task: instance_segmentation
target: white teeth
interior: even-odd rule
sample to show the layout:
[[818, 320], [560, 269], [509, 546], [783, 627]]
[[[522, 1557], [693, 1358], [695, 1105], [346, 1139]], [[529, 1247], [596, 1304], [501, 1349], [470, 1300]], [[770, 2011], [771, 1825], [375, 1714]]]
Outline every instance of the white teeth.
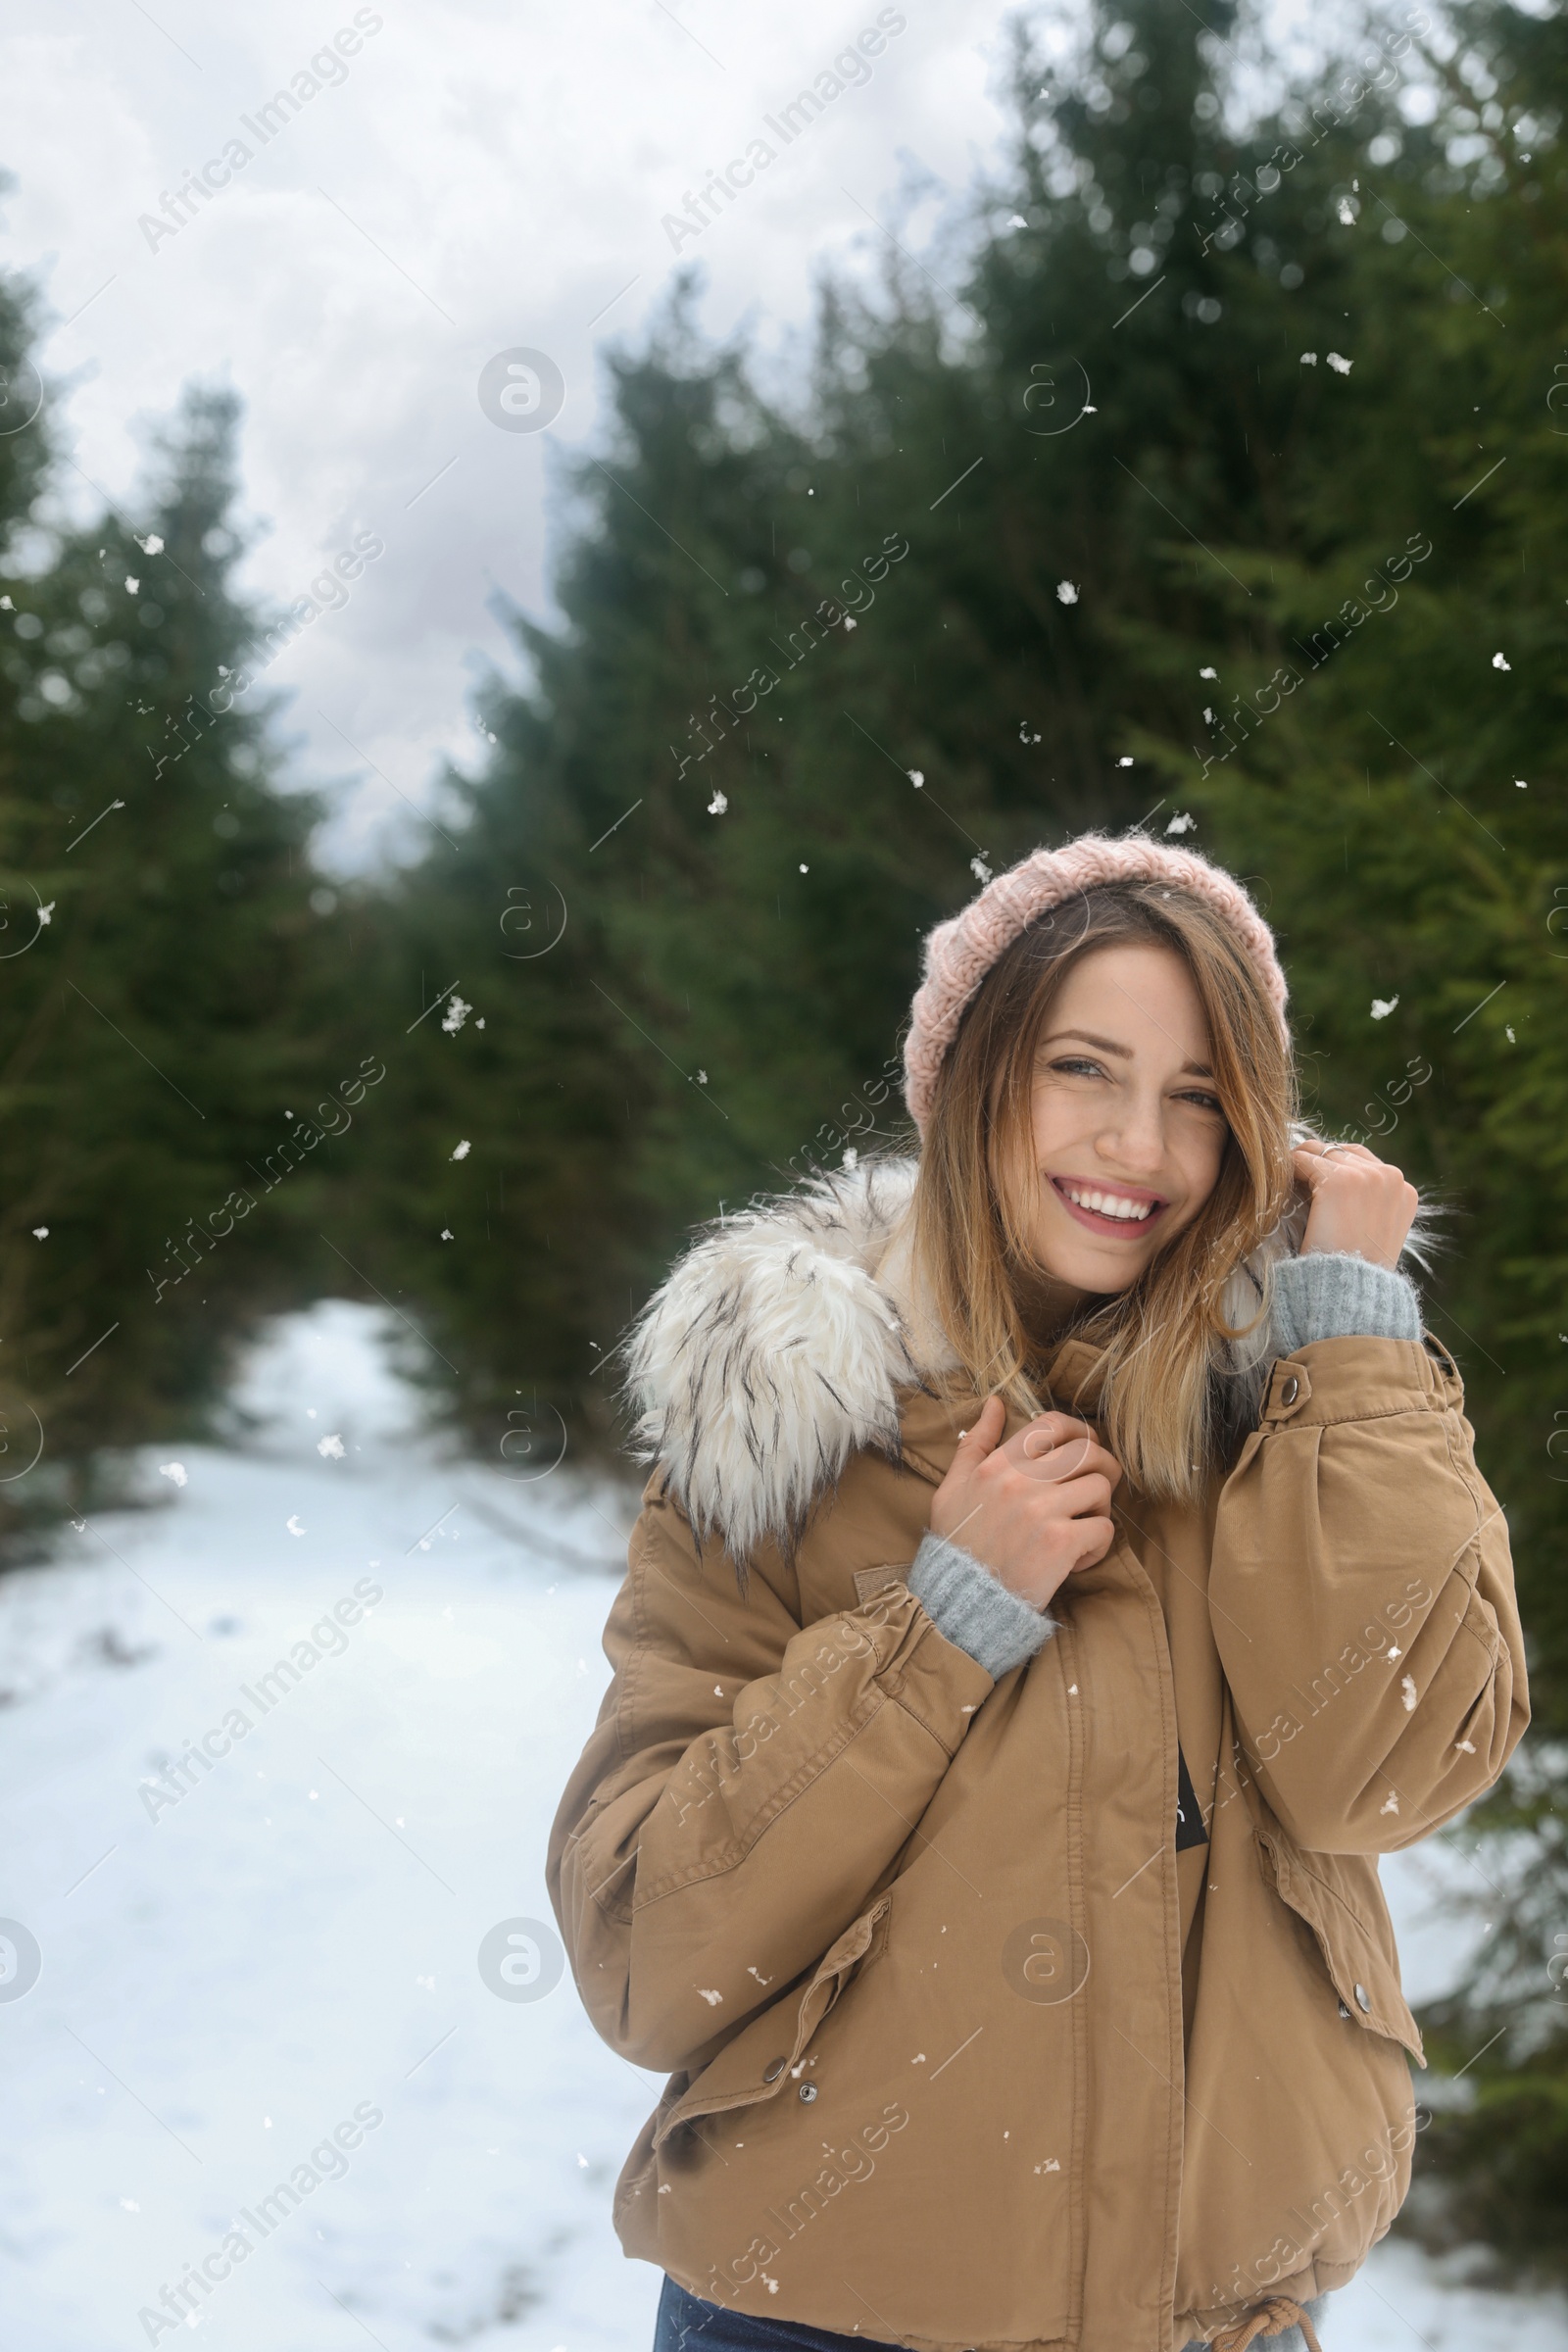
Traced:
[[1074, 1203], [1095, 1212], [1124, 1221], [1144, 1222], [1152, 1212], [1153, 1203], [1133, 1201], [1121, 1197], [1076, 1188], [1063, 1184], [1062, 1189]]

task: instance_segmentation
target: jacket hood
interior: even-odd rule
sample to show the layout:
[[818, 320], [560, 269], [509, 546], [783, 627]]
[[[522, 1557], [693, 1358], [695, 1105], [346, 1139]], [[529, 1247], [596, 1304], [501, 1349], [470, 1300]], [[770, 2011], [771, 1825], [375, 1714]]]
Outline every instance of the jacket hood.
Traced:
[[[626, 1394], [636, 1412], [632, 1456], [659, 1468], [701, 1541], [717, 1536], [740, 1563], [767, 1540], [793, 1549], [818, 1497], [837, 1483], [854, 1451], [866, 1447], [900, 1458], [900, 1394], [956, 1366], [956, 1359], [914, 1275], [909, 1213], [918, 1162], [913, 1157], [888, 1157], [818, 1177], [707, 1227], [647, 1304], [625, 1343]], [[1268, 1264], [1298, 1250], [1306, 1216], [1299, 1204], [1233, 1278], [1223, 1305], [1232, 1326], [1250, 1323], [1266, 1297]], [[1276, 1349], [1266, 1319], [1229, 1349], [1234, 1413], [1252, 1422]]]

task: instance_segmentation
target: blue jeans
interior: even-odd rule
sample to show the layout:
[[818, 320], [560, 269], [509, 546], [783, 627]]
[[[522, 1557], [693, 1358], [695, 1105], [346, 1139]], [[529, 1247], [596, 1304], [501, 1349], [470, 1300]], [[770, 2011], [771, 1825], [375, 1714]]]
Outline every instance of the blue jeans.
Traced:
[[[891, 2348], [868, 2336], [830, 2332], [785, 2321], [755, 2317], [710, 2304], [685, 2290], [666, 2275], [658, 2311], [654, 2352], [891, 2352]], [[1258, 2339], [1257, 2352], [1306, 2352], [1300, 2328], [1293, 2327], [1277, 2337]], [[1320, 2337], [1327, 2297], [1317, 2297], [1305, 2307]], [[1205, 2352], [1200, 2343], [1194, 2343], [1186, 2352]]]

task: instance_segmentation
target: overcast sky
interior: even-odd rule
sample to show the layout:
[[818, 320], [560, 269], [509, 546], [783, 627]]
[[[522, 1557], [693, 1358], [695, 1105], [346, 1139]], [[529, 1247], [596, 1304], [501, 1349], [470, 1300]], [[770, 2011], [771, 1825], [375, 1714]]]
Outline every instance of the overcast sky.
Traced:
[[[473, 758], [470, 687], [509, 645], [488, 605], [498, 588], [534, 614], [548, 615], [552, 514], [563, 455], [597, 443], [604, 349], [640, 340], [683, 261], [702, 266], [704, 324], [719, 335], [748, 320], [768, 363], [785, 370], [808, 323], [820, 266], [871, 270], [891, 223], [919, 249], [1000, 148], [1005, 10], [989, 0], [576, 0], [547, 8], [532, 0], [273, 0], [254, 11], [211, 0], [53, 0], [0, 37], [6, 163], [18, 184], [3, 206], [0, 262], [40, 278], [53, 316], [40, 353], [75, 513], [134, 492], [148, 429], [170, 415], [188, 382], [230, 384], [243, 399], [243, 514], [266, 529], [240, 577], [274, 605], [297, 599], [357, 531], [384, 543], [339, 610], [324, 612], [270, 668], [267, 685], [287, 687], [302, 779], [341, 779], [327, 858], [357, 865], [422, 829], [399, 796], [425, 803], [440, 755]], [[518, 349], [546, 354], [564, 388], [559, 413], [544, 430], [502, 429], [480, 406], [486, 363]], [[841, 55], [881, 21], [883, 48], [820, 117], [786, 145], [765, 123]], [[678, 252], [663, 220], [759, 138], [776, 157]], [[541, 385], [499, 363], [507, 413], [528, 421]], [[1272, 22], [1310, 38], [1325, 13], [1305, 0], [1272, 0]], [[911, 214], [900, 196], [918, 183], [931, 191]], [[209, 196], [177, 193], [204, 171]]]

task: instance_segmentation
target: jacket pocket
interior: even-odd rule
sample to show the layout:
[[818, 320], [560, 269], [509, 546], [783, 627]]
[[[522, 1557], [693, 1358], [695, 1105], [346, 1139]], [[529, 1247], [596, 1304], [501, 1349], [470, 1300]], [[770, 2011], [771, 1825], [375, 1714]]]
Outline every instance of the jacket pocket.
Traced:
[[801, 1991], [778, 2002], [750, 2023], [700, 2074], [694, 2082], [656, 2117], [652, 2146], [657, 2151], [677, 2128], [702, 2116], [759, 2103], [776, 2097], [787, 2084], [808, 2042], [852, 1980], [882, 1952], [893, 1896], [885, 1894], [846, 1930], [822, 1958]]
[[1314, 1853], [1309, 1857], [1276, 1826], [1253, 1825], [1264, 1881], [1310, 1930], [1344, 2014], [1361, 2029], [1398, 2042], [1422, 2068], [1426, 2065], [1421, 2035], [1400, 1988], [1394, 1935], [1374, 1864], [1363, 1857]]

